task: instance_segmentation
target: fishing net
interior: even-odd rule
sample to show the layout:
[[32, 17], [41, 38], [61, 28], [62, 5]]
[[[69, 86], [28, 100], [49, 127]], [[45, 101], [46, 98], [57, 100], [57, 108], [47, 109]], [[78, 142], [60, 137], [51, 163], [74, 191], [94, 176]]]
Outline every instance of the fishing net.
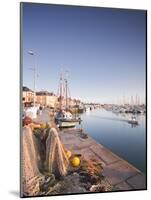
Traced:
[[41, 150], [42, 146], [39, 144], [43, 144], [38, 141], [39, 139], [34, 135], [32, 130], [29, 126], [25, 126], [23, 129], [22, 146], [22, 188], [24, 196], [35, 196], [40, 194], [40, 188], [42, 184], [45, 184], [45, 177], [44, 175], [46, 171], [49, 172], [50, 175], [54, 174], [56, 178], [57, 177], [64, 176], [68, 173], [67, 172], [69, 162], [65, 151], [60, 140], [57, 130], [54, 128], [48, 129], [48, 135], [46, 139], [45, 146], [46, 149], [45, 154], [47, 154], [42, 156], [46, 158], [45, 163], [45, 168], [42, 172], [41, 169], [43, 164], [43, 160], [41, 158]]
[[55, 128], [51, 128], [49, 132], [49, 134], [46, 141], [46, 169], [51, 173], [55, 174], [55, 176], [65, 176], [67, 174], [67, 170], [69, 162], [65, 151], [60, 140], [58, 133]]
[[27, 126], [26, 125], [23, 129], [22, 146], [22, 178], [23, 194], [26, 195], [35, 196], [33, 195], [38, 195], [40, 190], [40, 182], [43, 181], [44, 181], [44, 176], [40, 173], [39, 168], [40, 158], [37, 146], [35, 145], [37, 144], [36, 137], [34, 136], [31, 128]]

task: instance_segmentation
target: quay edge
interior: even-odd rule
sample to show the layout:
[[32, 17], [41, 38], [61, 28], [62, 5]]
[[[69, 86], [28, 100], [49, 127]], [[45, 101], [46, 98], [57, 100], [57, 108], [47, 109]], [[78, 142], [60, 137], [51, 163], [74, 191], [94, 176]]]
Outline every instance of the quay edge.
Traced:
[[80, 130], [78, 129], [70, 129], [72, 130], [68, 130], [60, 131], [60, 135], [62, 143], [64, 144], [66, 148], [73, 152], [75, 154], [81, 154], [87, 159], [93, 159], [97, 160], [102, 163], [103, 169], [103, 175], [107, 180], [117, 191], [130, 190], [144, 190], [147, 188], [146, 183], [146, 178], [145, 174], [131, 164], [126, 161], [115, 154], [106, 148], [102, 145], [98, 143], [88, 135], [88, 139], [82, 139], [80, 136]]

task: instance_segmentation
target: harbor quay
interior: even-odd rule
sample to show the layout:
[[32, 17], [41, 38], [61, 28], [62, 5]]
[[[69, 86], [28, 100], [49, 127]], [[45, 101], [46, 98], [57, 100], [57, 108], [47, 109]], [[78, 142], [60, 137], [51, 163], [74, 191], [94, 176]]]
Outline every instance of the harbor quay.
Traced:
[[109, 182], [111, 185], [115, 187], [115, 190], [125, 190], [144, 189], [146, 188], [145, 175], [139, 170], [123, 159], [113, 153], [102, 145], [97, 143], [96, 141], [89, 136], [85, 139], [84, 139], [80, 137], [81, 133], [81, 130], [75, 129], [71, 129], [73, 130], [67, 130], [60, 133], [61, 140], [65, 146], [75, 154], [79, 154], [82, 155], [88, 159], [94, 159], [102, 163], [103, 167], [103, 173], [102, 173]]
[[94, 159], [99, 163], [101, 163], [103, 169], [102, 174], [105, 178], [108, 183], [113, 186], [113, 190], [117, 191], [136, 190], [141, 190], [146, 189], [146, 179], [145, 174], [122, 158], [118, 156], [105, 147], [101, 144], [97, 143], [92, 137], [90, 137], [89, 133], [85, 133], [85, 130], [79, 128], [59, 129], [58, 128], [54, 123], [53, 119], [53, 115], [51, 115], [51, 110], [47, 108], [43, 110], [42, 114], [35, 119], [35, 122], [45, 123], [49, 123], [54, 127], [56, 127], [56, 129], [59, 133], [59, 136], [63, 145], [75, 155], [79, 155], [89, 160]]

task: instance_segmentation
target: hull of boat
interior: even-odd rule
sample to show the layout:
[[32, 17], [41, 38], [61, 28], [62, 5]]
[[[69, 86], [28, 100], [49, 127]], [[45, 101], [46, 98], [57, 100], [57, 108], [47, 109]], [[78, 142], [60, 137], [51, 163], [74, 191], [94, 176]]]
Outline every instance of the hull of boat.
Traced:
[[79, 108], [78, 111], [78, 113], [83, 113], [84, 111], [84, 109], [83, 108]]
[[76, 127], [74, 126], [76, 126], [76, 122], [71, 122], [63, 121], [65, 122], [60, 121], [58, 124], [60, 128]]
[[79, 124], [80, 120], [76, 119], [56, 119], [56, 124], [58, 124], [58, 126], [62, 128], [65, 127], [75, 127], [78, 122]]
[[128, 122], [129, 124], [133, 124], [138, 125], [138, 122], [136, 121], [129, 120]]

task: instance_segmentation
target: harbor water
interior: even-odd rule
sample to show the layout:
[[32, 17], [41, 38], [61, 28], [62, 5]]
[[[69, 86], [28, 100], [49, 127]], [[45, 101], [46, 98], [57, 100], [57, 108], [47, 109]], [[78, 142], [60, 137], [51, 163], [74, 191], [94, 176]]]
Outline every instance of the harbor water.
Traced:
[[103, 109], [95, 109], [81, 114], [82, 124], [77, 126], [80, 127], [84, 129], [87, 133], [99, 143], [109, 149], [114, 153], [126, 160], [137, 168], [144, 173], [146, 173], [146, 134], [145, 115], [137, 115], [137, 119], [140, 125], [136, 126], [132, 126], [132, 124], [129, 124], [127, 120], [132, 116], [129, 114], [115, 114], [110, 111], [107, 111]]

